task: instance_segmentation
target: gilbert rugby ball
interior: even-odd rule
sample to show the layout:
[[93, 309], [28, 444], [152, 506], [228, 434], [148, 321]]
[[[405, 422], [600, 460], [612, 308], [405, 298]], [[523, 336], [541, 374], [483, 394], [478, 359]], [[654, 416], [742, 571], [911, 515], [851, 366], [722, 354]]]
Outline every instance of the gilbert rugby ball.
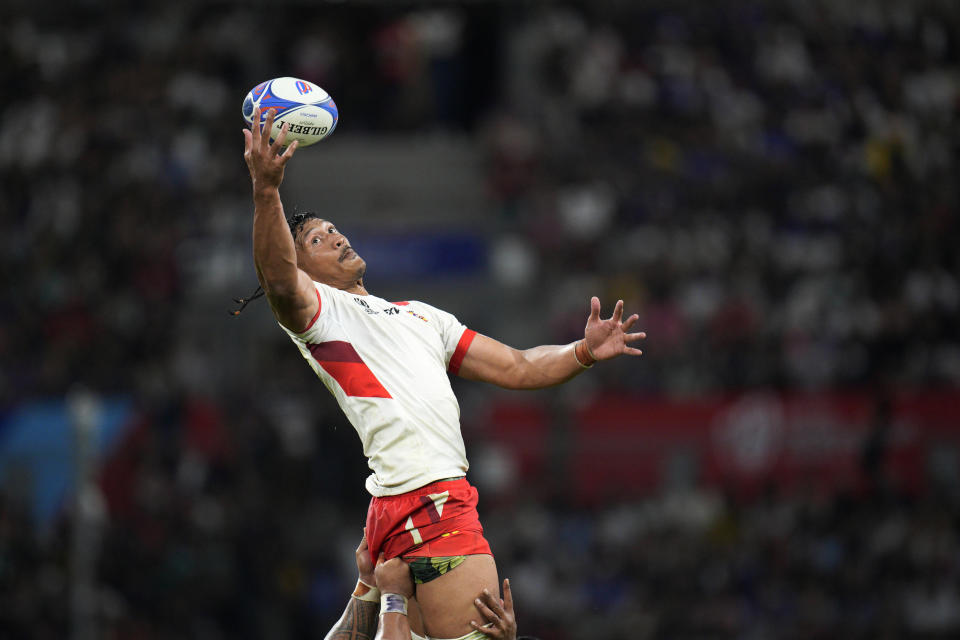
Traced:
[[271, 108], [277, 110], [270, 137], [272, 141], [278, 136], [284, 123], [289, 125], [286, 139], [287, 143], [297, 139], [300, 146], [306, 146], [316, 143], [330, 135], [336, 127], [338, 119], [338, 110], [333, 100], [322, 88], [308, 81], [291, 77], [280, 77], [260, 83], [247, 94], [242, 107], [242, 114], [248, 125], [252, 124], [254, 109], [259, 106], [261, 123], [266, 119], [266, 112]]

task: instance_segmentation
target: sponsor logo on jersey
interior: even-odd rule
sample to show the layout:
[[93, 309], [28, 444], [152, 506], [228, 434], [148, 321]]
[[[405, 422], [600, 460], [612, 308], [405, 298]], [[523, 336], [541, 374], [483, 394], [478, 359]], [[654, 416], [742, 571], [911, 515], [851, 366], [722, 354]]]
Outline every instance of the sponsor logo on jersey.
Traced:
[[354, 301], [356, 302], [370, 315], [378, 314], [379, 312], [371, 308], [369, 304], [363, 299], [358, 297], [354, 297]]
[[406, 312], [407, 313], [425, 322], [428, 322], [427, 318], [411, 310], [407, 309]]

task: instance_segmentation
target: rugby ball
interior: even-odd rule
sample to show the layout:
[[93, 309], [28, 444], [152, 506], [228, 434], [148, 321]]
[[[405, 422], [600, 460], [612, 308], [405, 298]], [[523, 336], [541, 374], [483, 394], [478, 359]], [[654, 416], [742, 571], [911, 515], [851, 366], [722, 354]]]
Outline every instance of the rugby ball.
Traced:
[[257, 84], [247, 95], [242, 105], [242, 114], [248, 125], [252, 125], [254, 109], [259, 106], [261, 125], [265, 120], [268, 109], [276, 109], [276, 114], [270, 136], [271, 142], [278, 136], [284, 123], [289, 125], [286, 141], [298, 140], [301, 147], [316, 143], [330, 135], [336, 127], [338, 120], [338, 110], [333, 100], [322, 88], [308, 81], [291, 77], [280, 77]]

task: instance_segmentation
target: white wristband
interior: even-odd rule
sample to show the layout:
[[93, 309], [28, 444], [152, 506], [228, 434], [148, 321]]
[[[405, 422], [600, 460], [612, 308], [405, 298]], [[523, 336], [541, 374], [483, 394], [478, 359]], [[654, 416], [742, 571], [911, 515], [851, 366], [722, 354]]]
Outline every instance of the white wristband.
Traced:
[[383, 593], [381, 596], [381, 608], [380, 615], [387, 613], [398, 613], [407, 616], [407, 598], [401, 594], [389, 593]]
[[360, 580], [358, 580], [355, 590], [351, 597], [357, 598], [358, 600], [375, 603], [380, 602], [381, 596], [380, 590], [377, 587], [368, 585]]

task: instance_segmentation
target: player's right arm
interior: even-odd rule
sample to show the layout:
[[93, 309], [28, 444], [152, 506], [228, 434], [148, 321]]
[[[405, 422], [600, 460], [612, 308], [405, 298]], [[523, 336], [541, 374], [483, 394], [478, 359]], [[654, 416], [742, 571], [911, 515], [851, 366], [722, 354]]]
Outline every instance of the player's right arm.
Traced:
[[[250, 128], [244, 130], [245, 146], [244, 155], [252, 180], [255, 209], [253, 231], [254, 258], [258, 279], [279, 322], [292, 331], [297, 332], [304, 330], [316, 313], [319, 305], [315, 287], [310, 277], [297, 266], [296, 248], [286, 220], [279, 192], [286, 165], [294, 153], [299, 143], [295, 140], [281, 153], [286, 136], [286, 125], [272, 145], [259, 126], [260, 112], [258, 107], [254, 111]], [[264, 133], [272, 130], [275, 110], [269, 110], [263, 126]]]
[[628, 332], [638, 319], [637, 313], [623, 321], [623, 300], [617, 301], [611, 318], [605, 319], [600, 318], [601, 306], [599, 299], [594, 296], [591, 300], [591, 310], [584, 332], [584, 338], [568, 345], [545, 345], [523, 350], [514, 349], [494, 339], [478, 334], [471, 341], [457, 372], [463, 378], [491, 383], [509, 389], [539, 389], [563, 383], [573, 378], [597, 361], [611, 359], [622, 355], [639, 356], [643, 352], [628, 345], [646, 337], [646, 332]]

